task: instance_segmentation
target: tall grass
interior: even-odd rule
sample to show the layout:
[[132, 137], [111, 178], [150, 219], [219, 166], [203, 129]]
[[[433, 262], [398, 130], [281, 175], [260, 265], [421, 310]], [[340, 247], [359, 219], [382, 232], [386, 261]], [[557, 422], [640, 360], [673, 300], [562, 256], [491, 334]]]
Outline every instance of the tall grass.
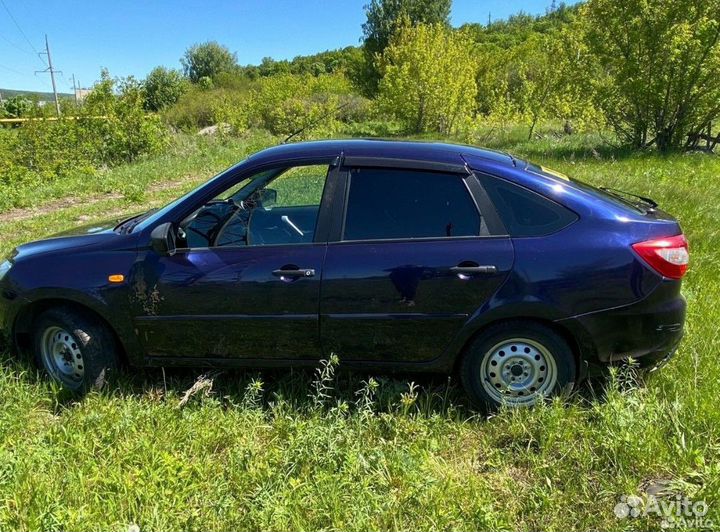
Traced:
[[[679, 495], [707, 502], [715, 527], [720, 526], [720, 409], [716, 408], [720, 386], [719, 204], [720, 159], [702, 154], [674, 155], [627, 154], [601, 148], [594, 139], [550, 136], [529, 143], [509, 138], [501, 146], [578, 178], [650, 196], [678, 217], [690, 241], [692, 263], [683, 288], [690, 305], [686, 336], [676, 357], [662, 370], [644, 378], [629, 369], [614, 371], [607, 382], [593, 381], [571, 396], [528, 410], [503, 410], [487, 419], [472, 412], [454, 378], [347, 374], [327, 360], [317, 373], [297, 371], [214, 373], [180, 404], [202, 373], [188, 370], [143, 370], [125, 374], [114, 388], [79, 399], [69, 396], [23, 362], [4, 356], [0, 373], [0, 530], [125, 530], [136, 524], [142, 530], [433, 529], [607, 530], [662, 529], [656, 516], [617, 518], [612, 511], [622, 495], [644, 496], [660, 485], [667, 500]], [[222, 143], [193, 145], [188, 158], [182, 152], [107, 172], [107, 180], [143, 189], [143, 194], [126, 198], [128, 206], [163, 202], [191, 184], [183, 182], [171, 188], [150, 188], [147, 184], [175, 179], [187, 170], [207, 174], [228, 165], [235, 147]], [[0, 223], [3, 252], [19, 242], [77, 224], [80, 213], [93, 219], [102, 217], [117, 199], [84, 207], [73, 206], [37, 219]]]

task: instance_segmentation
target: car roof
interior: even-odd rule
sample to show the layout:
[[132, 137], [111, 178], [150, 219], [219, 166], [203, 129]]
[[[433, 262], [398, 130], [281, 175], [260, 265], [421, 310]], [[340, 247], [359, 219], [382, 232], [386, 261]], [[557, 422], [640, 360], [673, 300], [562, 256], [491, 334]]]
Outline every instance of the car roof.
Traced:
[[283, 144], [263, 150], [251, 156], [249, 160], [288, 158], [315, 157], [329, 157], [341, 154], [350, 157], [365, 157], [403, 159], [418, 161], [445, 163], [464, 164], [463, 157], [467, 156], [483, 159], [496, 164], [515, 166], [515, 159], [509, 154], [497, 151], [459, 144], [436, 142], [374, 139], [339, 139], [330, 140], [298, 142]]
[[466, 167], [508, 180], [554, 200], [583, 215], [590, 215], [595, 212], [598, 205], [602, 204], [604, 211], [616, 216], [628, 217], [628, 210], [589, 193], [574, 181], [561, 174], [533, 164], [504, 152], [467, 145], [439, 142], [374, 139], [339, 139], [333, 140], [294, 142], [265, 149], [250, 156], [245, 162], [255, 165], [272, 164], [281, 160], [332, 159], [342, 154], [352, 164], [362, 160], [362, 165], [367, 166], [372, 159], [394, 160], [392, 166], [398, 166], [394, 161], [406, 161], [414, 163], [424, 163], [455, 168]]

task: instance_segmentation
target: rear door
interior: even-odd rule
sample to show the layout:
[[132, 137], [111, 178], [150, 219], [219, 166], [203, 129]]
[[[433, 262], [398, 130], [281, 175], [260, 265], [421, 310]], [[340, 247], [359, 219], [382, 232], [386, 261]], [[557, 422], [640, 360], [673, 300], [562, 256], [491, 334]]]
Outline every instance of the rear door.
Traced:
[[483, 212], [479, 206], [485, 197], [475, 177], [466, 174], [424, 168], [414, 169], [386, 167], [348, 166], [341, 173], [346, 192], [336, 241], [329, 243], [324, 265], [320, 307], [323, 353], [335, 352], [343, 360], [423, 362], [438, 357], [472, 314], [482, 307], [493, 295], [511, 270], [513, 259], [511, 239], [504, 235], [495, 236], [498, 221], [493, 212]]

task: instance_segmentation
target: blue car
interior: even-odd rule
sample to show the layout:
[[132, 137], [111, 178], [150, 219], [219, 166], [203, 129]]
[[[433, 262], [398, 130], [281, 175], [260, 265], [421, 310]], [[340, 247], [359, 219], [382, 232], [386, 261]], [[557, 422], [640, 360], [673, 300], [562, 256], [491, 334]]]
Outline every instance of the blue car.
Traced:
[[686, 307], [680, 284], [688, 266], [688, 244], [677, 221], [649, 199], [610, 189], [599, 189], [504, 153], [451, 144], [368, 140], [338, 140], [280, 145], [255, 154], [166, 206], [113, 224], [92, 226], [19, 246], [0, 268], [0, 322], [15, 349], [32, 355], [49, 375], [73, 391], [99, 387], [119, 366], [310, 367], [335, 352], [344, 366], [370, 371], [458, 373], [469, 396], [478, 406], [529, 405], [571, 388], [595, 369], [633, 357], [644, 367], [658, 367], [674, 353], [682, 336]]

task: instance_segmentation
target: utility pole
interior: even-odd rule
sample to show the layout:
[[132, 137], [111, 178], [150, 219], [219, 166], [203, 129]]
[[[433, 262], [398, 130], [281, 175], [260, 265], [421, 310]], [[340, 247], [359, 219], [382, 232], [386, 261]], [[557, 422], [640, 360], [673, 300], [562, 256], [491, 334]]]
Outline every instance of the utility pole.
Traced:
[[53, 91], [56, 110], [57, 116], [60, 116], [60, 108], [58, 96], [56, 87], [55, 74], [56, 72], [61, 74], [62, 72], [53, 69], [50, 51], [47, 34], [45, 36], [46, 48], [46, 52], [42, 52], [38, 55], [47, 55], [48, 64], [48, 68], [42, 71], [36, 71], [36, 75], [38, 73], [50, 72]]
[[76, 106], [79, 102], [78, 101], [78, 90], [76, 87], [75, 75], [73, 73], [72, 75], [73, 89]]

